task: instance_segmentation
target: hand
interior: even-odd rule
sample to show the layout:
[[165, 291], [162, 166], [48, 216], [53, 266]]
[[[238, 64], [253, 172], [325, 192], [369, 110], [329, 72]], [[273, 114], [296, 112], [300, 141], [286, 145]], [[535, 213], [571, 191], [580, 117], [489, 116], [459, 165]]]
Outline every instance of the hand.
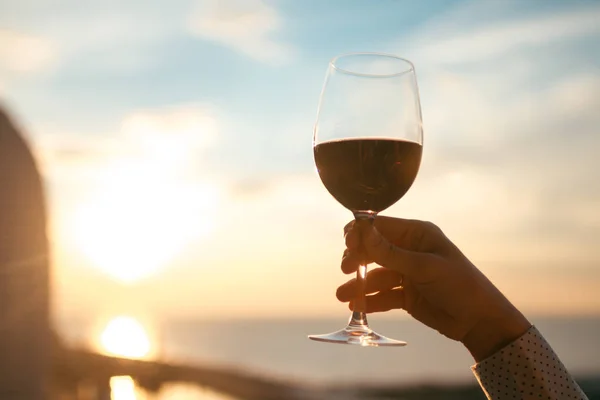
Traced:
[[[345, 227], [346, 248], [341, 266], [344, 273], [354, 273], [363, 260], [376, 263], [384, 267], [370, 270], [367, 275], [366, 288], [366, 312], [380, 312], [395, 309], [403, 309], [416, 319], [452, 339], [462, 342], [478, 362], [484, 359], [522, 335], [532, 325], [506, 298], [459, 250], [435, 224], [416, 220], [406, 220], [379, 216], [373, 224], [366, 220], [353, 221]], [[338, 288], [336, 297], [343, 302], [350, 302], [350, 309], [357, 291], [356, 279], [352, 279]]]

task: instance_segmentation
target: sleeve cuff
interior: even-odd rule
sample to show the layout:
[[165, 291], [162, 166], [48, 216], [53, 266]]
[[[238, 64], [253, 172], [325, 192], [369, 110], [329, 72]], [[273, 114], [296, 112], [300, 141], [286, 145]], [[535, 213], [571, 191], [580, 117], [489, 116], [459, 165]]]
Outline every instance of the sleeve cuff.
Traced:
[[489, 399], [528, 399], [532, 398], [557, 399], [588, 399], [570, 375], [558, 357], [536, 327], [532, 326], [525, 334], [490, 357], [471, 367], [474, 374]]

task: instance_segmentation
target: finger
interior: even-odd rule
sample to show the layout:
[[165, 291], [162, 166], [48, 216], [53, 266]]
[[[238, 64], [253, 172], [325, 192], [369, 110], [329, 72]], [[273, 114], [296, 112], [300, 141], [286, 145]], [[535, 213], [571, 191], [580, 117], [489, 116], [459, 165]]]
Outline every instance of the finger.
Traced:
[[[372, 295], [366, 296], [366, 313], [383, 312], [395, 309], [403, 309], [405, 303], [404, 288], [397, 288]], [[353, 302], [350, 302], [349, 307], [352, 310], [354, 306]]]
[[350, 229], [354, 226], [355, 222], [355, 220], [351, 220], [351, 221], [347, 223], [344, 227], [344, 235], [346, 235]]
[[356, 271], [359, 265], [363, 265], [371, 263], [373, 261], [368, 258], [363, 249], [361, 227], [365, 223], [369, 223], [369, 221], [360, 220], [358, 221], [355, 220], [348, 224], [347, 225], [345, 240], [347, 249], [351, 256], [347, 257], [347, 261], [342, 263], [342, 270], [346, 273], [350, 273]]
[[345, 236], [345, 243], [347, 248], [351, 250], [359, 250], [361, 243], [361, 233], [359, 228], [355, 224], [351, 224], [353, 225], [346, 231]]
[[[366, 291], [367, 294], [390, 290], [399, 286], [402, 282], [402, 276], [394, 270], [382, 268], [377, 268], [367, 272], [365, 293]], [[352, 279], [338, 287], [336, 292], [336, 296], [340, 301], [344, 302], [353, 300], [356, 296], [358, 287], [356, 279]]]
[[423, 253], [407, 250], [391, 243], [381, 235], [375, 227], [371, 226], [365, 226], [362, 234], [364, 249], [368, 257], [381, 266], [397, 271], [408, 277], [414, 277], [417, 281], [421, 281], [427, 277], [431, 277], [431, 272], [439, 263], [439, 257], [429, 253]]
[[356, 252], [353, 252], [347, 249], [345, 249], [341, 264], [341, 269], [345, 274], [349, 274], [357, 271], [358, 268], [361, 264], [364, 257]]

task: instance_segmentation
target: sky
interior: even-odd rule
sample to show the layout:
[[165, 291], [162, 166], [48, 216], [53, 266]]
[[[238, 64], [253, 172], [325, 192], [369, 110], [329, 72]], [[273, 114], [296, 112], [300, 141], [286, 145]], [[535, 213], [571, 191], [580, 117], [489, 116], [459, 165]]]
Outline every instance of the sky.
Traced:
[[319, 95], [329, 60], [339, 54], [357, 51], [393, 53], [414, 62], [421, 96], [424, 132], [424, 156], [419, 176], [407, 196], [382, 214], [434, 221], [526, 314], [600, 314], [600, 187], [598, 155], [600, 138], [600, 3], [594, 1], [404, 1], [180, 0], [164, 1], [0, 0], [0, 98], [19, 120], [33, 148], [46, 183], [50, 214], [55, 312], [62, 316], [143, 311], [158, 317], [267, 317], [346, 316], [347, 308], [335, 300], [335, 288], [347, 279], [338, 268], [344, 247], [342, 227], [352, 218], [324, 189], [315, 171], [311, 142]]

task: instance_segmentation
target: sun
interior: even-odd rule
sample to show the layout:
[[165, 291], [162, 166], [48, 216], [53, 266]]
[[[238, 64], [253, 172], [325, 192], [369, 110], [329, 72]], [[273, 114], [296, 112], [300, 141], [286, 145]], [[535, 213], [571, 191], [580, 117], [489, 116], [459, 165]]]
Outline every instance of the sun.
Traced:
[[94, 266], [119, 281], [125, 283], [133, 283], [154, 274], [171, 261], [193, 240], [208, 234], [212, 229], [214, 210], [217, 203], [217, 190], [210, 185], [181, 181], [165, 175], [151, 165], [130, 163], [126, 164], [120, 163], [104, 170], [109, 178], [100, 183], [96, 191], [90, 195], [74, 213], [72, 232], [77, 247]]
[[99, 341], [103, 351], [111, 355], [128, 358], [134, 358], [134, 359], [147, 357], [150, 353], [151, 349], [151, 342], [147, 332], [142, 325], [134, 318], [127, 316], [119, 316], [114, 318], [105, 326], [100, 335]]
[[[149, 358], [156, 354], [156, 347], [145, 328], [139, 321], [132, 317], [123, 315], [112, 318], [101, 330], [96, 339], [99, 350], [104, 353], [113, 356], [134, 359], [144, 359]], [[129, 376], [114, 376], [110, 378], [111, 395], [111, 399], [118, 400], [138, 400], [146, 397], [139, 395], [141, 394], [133, 379]]]

